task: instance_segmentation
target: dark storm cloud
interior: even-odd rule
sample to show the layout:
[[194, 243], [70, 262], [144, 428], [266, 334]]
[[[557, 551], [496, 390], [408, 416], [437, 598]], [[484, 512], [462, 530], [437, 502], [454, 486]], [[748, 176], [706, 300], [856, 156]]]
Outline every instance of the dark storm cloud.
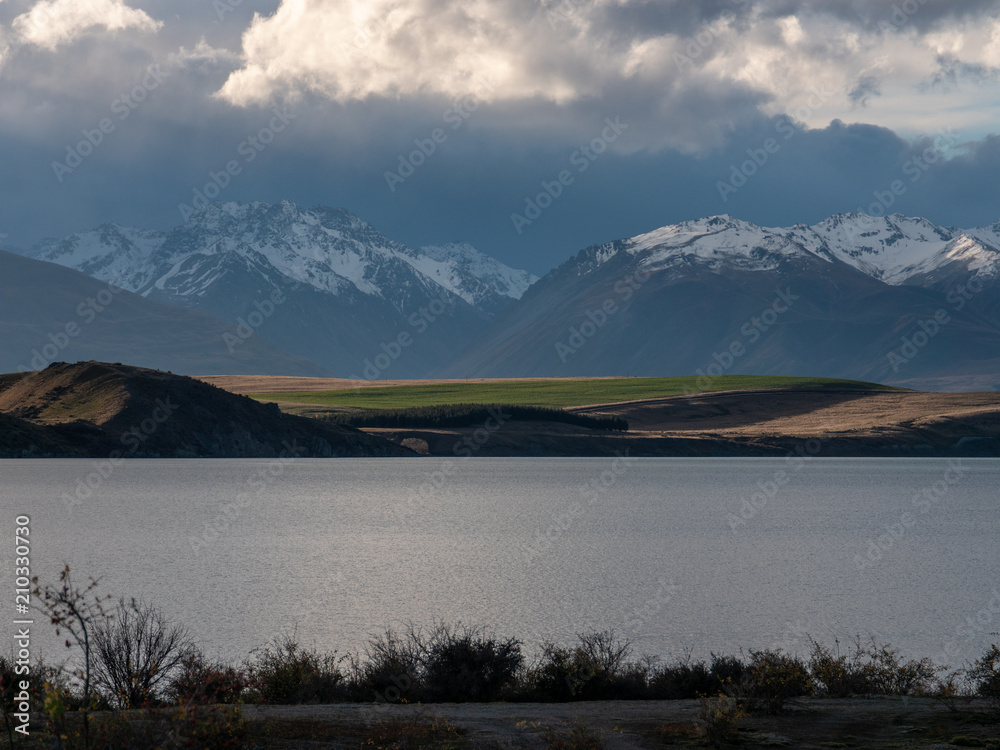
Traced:
[[[924, 32], [944, 22], [979, 17], [995, 17], [1000, 11], [998, 0], [704, 0], [698, 3], [687, 0], [647, 0], [600, 7], [602, 22], [612, 24], [624, 33], [634, 33], [642, 37], [670, 33], [684, 36], [694, 34], [707, 23], [729, 17], [741, 18], [756, 14], [763, 18], [774, 18], [824, 15], [874, 30], [886, 23], [890, 29], [907, 25]], [[555, 7], [564, 7], [568, 4], [581, 5], [573, 0], [565, 0], [563, 4], [555, 3]]]
[[938, 70], [933, 73], [929, 80], [920, 84], [920, 90], [931, 92], [948, 92], [960, 89], [963, 83], [980, 84], [1000, 80], [1000, 69], [980, 64], [974, 64], [963, 62], [950, 55], [942, 55], [938, 57]]
[[882, 95], [878, 79], [873, 76], [862, 76], [858, 81], [856, 86], [848, 93], [849, 100], [854, 104], [860, 107], [865, 107], [872, 98]]
[[[929, 146], [911, 143], [883, 128], [835, 123], [823, 130], [797, 130], [785, 141], [774, 120], [761, 118], [733, 132], [728, 147], [699, 157], [666, 150], [660, 153], [604, 154], [580, 174], [571, 160], [578, 146], [503, 141], [474, 127], [455, 133], [445, 147], [393, 193], [387, 187], [383, 174], [411, 144], [385, 129], [363, 142], [350, 130], [339, 136], [339, 126], [359, 117], [358, 110], [328, 110], [322, 119], [303, 112], [285, 136], [280, 136], [222, 191], [220, 200], [293, 200], [303, 205], [340, 205], [354, 211], [392, 237], [413, 245], [464, 239], [509, 263], [543, 273], [585, 245], [633, 235], [670, 223], [722, 212], [771, 226], [816, 222], [831, 214], [865, 208], [895, 180], [907, 180], [907, 192], [891, 210], [926, 217], [941, 224], [984, 225], [998, 218], [993, 186], [1000, 163], [1000, 140], [993, 138], [970, 145], [964, 155], [932, 166], [913, 184], [905, 166]], [[4, 184], [0, 202], [0, 230], [15, 235], [18, 228], [31, 227], [20, 236], [30, 242], [42, 235], [59, 236], [107, 221], [162, 228], [182, 223], [177, 204], [191, 202], [194, 189], [204, 186], [229, 158], [238, 159], [237, 146], [269, 120], [268, 109], [234, 114], [220, 107], [198, 129], [185, 122], [161, 123], [144, 138], [126, 139], [56, 189], [47, 170], [50, 148], [20, 149], [11, 166], [26, 178], [16, 187]], [[574, 182], [543, 216], [518, 234], [509, 217], [564, 169], [573, 170]], [[769, 138], [778, 139], [781, 148], [734, 194], [722, 200], [718, 185]], [[376, 124], [391, 113], [383, 103], [368, 114], [367, 122]]]
[[[245, 62], [243, 39], [255, 12], [271, 17], [280, 3], [225, 0], [226, 13], [207, 0], [151, 0], [131, 3], [164, 24], [157, 32], [87, 33], [55, 52], [22, 46], [9, 55], [0, 71], [0, 167], [9, 178], [0, 182], [0, 235], [20, 246], [110, 222], [165, 229], [181, 223], [181, 209], [234, 160], [241, 170], [220, 189], [219, 200], [265, 200], [343, 206], [361, 215], [390, 236], [413, 245], [464, 239], [511, 264], [544, 272], [584, 246], [644, 232], [666, 224], [724, 212], [768, 226], [818, 221], [834, 213], [869, 207], [893, 180], [912, 180], [908, 166], [929, 148], [928, 142], [903, 137], [884, 126], [830, 122], [833, 117], [859, 113], [873, 117], [900, 88], [881, 71], [848, 69], [852, 51], [834, 47], [807, 22], [800, 41], [785, 44], [781, 18], [825, 15], [877, 32], [878, 21], [892, 15], [894, 2], [698, 2], [634, 2], [597, 5], [593, 39], [583, 37], [572, 13], [594, 6], [570, 0], [565, 20], [536, 18], [535, 37], [518, 37], [517, 25], [537, 15], [537, 4], [517, 0], [495, 6], [490, 21], [516, 41], [511, 59], [525, 61], [523, 86], [534, 76], [566, 83], [569, 93], [558, 99], [538, 94], [479, 100], [454, 131], [447, 118], [471, 91], [460, 86], [412, 95], [376, 95], [336, 102], [321, 89], [284, 87], [290, 120], [261, 150], [245, 145], [275, 120], [274, 103], [259, 100], [237, 107], [216, 94]], [[981, 226], [998, 218], [994, 180], [1000, 166], [1000, 141], [979, 135], [921, 172], [891, 208], [944, 224]], [[927, 98], [926, 112], [951, 89], [994, 86], [995, 70], [963, 55], [963, 59], [941, 55], [926, 94], [912, 93]], [[815, 74], [835, 63], [846, 67], [827, 104], [844, 112], [812, 117], [813, 129], [777, 130], [785, 120], [763, 114], [803, 109]], [[928, 2], [905, 21], [920, 32], [976, 14], [994, 16], [999, 3]], [[575, 178], [553, 205], [519, 234], [510, 218], [564, 169]], [[384, 176], [436, 128], [447, 128], [448, 140], [394, 191]], [[781, 146], [736, 192], [721, 194], [719, 186], [771, 137]], [[115, 129], [60, 180], [53, 168], [107, 117]], [[574, 157], [601, 135], [609, 118], [628, 126], [582, 173]], [[170, 74], [122, 119], [122, 97], [141, 85], [151, 65], [161, 65]], [[449, 33], [469, 32], [469, 19], [452, 0], [432, 0], [426, 10], [451, 8]], [[698, 37], [706, 22], [732, 19], [727, 35]], [[0, 2], [0, 26], [32, 3]], [[776, 73], [763, 67], [752, 77], [740, 75], [761, 59], [776, 60]], [[689, 66], [674, 56], [693, 42], [700, 54]], [[634, 65], [629, 41], [649, 41]], [[406, 44], [421, 45], [415, 32]]]
[[1000, 6], [996, 0], [752, 0], [754, 8], [766, 17], [778, 17], [794, 15], [827, 15], [858, 24], [866, 28], [879, 28], [881, 24], [887, 24], [891, 27], [911, 26], [922, 31], [931, 29], [944, 21], [959, 21], [978, 16], [995, 17]]

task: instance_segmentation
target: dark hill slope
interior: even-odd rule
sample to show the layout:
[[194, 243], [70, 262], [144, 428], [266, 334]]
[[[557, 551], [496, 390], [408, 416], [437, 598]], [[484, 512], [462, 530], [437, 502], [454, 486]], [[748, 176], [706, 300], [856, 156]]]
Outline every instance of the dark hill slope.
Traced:
[[109, 285], [69, 268], [0, 251], [0, 372], [41, 369], [56, 360], [81, 360], [126, 361], [143, 366], [192, 374], [273, 374], [318, 376], [329, 373], [308, 359], [290, 354], [267, 341], [263, 335], [255, 335], [230, 346], [236, 326], [210, 314], [153, 300], [117, 288], [112, 295]]
[[187, 377], [127, 365], [85, 362], [76, 364], [54, 363], [44, 370], [19, 377], [0, 377], [0, 427], [5, 435], [0, 444], [0, 455], [7, 457], [46, 455], [107, 457], [117, 452], [126, 457], [306, 457], [411, 455], [407, 449], [351, 428], [283, 414], [274, 405], [264, 404]]

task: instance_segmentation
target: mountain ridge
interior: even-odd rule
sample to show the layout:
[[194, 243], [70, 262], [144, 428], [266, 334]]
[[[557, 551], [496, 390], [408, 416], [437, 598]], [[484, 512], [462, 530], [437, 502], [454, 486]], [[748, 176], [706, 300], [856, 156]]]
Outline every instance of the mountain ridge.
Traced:
[[185, 224], [166, 231], [148, 230], [109, 223], [56, 240], [44, 240], [27, 251], [27, 256], [71, 267], [144, 296], [170, 291], [179, 300], [200, 294], [205, 287], [182, 277], [192, 275], [192, 256], [202, 255], [207, 258], [227, 254], [244, 257], [250, 263], [268, 264], [289, 279], [337, 296], [353, 286], [356, 292], [389, 299], [380, 284], [374, 262], [406, 264], [414, 277], [406, 282], [438, 285], [475, 306], [496, 307], [503, 299], [517, 299], [536, 277], [508, 267], [465, 243], [450, 243], [413, 249], [388, 238], [365, 221], [345, 209], [320, 206], [304, 209], [287, 200], [274, 204], [258, 203], [217, 202], [198, 208]]
[[[112, 225], [37, 246], [30, 252], [130, 286], [146, 296], [204, 310], [320, 365], [335, 376], [361, 378], [591, 376], [633, 374], [680, 375], [720, 369], [748, 374], [816, 375], [912, 384], [987, 382], [1000, 368], [1000, 222], [972, 229], [940, 226], [921, 218], [844, 213], [811, 225], [766, 228], [725, 214], [668, 225], [635, 236], [585, 247], [539, 279], [498, 262], [465, 243], [423, 246], [416, 251], [390, 239], [349, 211], [319, 206], [305, 210], [287, 201], [276, 204], [213, 203], [198, 210], [187, 224], [163, 234]], [[781, 292], [801, 302], [768, 311]]]
[[[285, 200], [279, 204], [218, 202], [198, 208], [186, 223], [163, 233], [109, 224], [59, 240], [42, 241], [28, 252], [31, 257], [68, 266], [150, 299], [203, 310], [300, 357], [311, 359], [332, 374], [402, 377], [421, 376], [442, 362], [454, 357], [479, 336], [498, 312], [521, 295], [535, 277], [497, 262], [466, 244], [435, 246], [419, 251], [393, 241], [348, 210], [318, 206], [307, 210]], [[386, 360], [385, 347], [396, 353], [400, 340], [419, 343]]]
[[[894, 215], [882, 218], [845, 213], [813, 227], [765, 228], [724, 215], [662, 227], [641, 235], [585, 248], [537, 281], [514, 306], [503, 312], [471, 351], [433, 373], [440, 377], [651, 375], [662, 376], [720, 372], [838, 377], [920, 386], [933, 380], [961, 388], [987, 380], [1000, 389], [1000, 233], [991, 241], [1000, 223], [976, 230], [944, 229], [923, 220]], [[776, 304], [782, 290], [796, 300], [795, 305]]]

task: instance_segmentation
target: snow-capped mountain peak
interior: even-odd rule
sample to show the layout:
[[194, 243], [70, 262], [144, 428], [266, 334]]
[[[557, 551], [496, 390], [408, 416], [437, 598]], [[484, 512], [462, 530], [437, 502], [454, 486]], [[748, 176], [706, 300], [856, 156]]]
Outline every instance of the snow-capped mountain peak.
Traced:
[[33, 257], [65, 265], [140, 294], [159, 296], [191, 304], [228, 275], [244, 272], [302, 284], [331, 295], [356, 294], [380, 298], [398, 308], [406, 302], [400, 290], [423, 289], [422, 295], [431, 297], [452, 294], [491, 314], [511, 299], [519, 298], [536, 277], [508, 267], [467, 245], [448, 245], [416, 251], [388, 238], [348, 210], [319, 206], [305, 210], [288, 200], [276, 204], [217, 202], [200, 207], [180, 226], [166, 233], [106, 225], [59, 240], [42, 242], [31, 253]]
[[496, 307], [505, 300], [518, 299], [539, 278], [526, 271], [513, 269], [486, 255], [467, 243], [449, 243], [440, 245], [422, 246], [413, 261], [423, 272], [474, 306]]
[[681, 259], [693, 260], [714, 267], [720, 265], [764, 270], [775, 268], [783, 259], [800, 254], [804, 251], [784, 230], [769, 229], [725, 215], [720, 215], [661, 228], [626, 241], [626, 251], [633, 255], [645, 254], [644, 266], [653, 270], [667, 266]]
[[907, 217], [899, 214], [883, 217], [850, 213], [833, 216], [815, 225], [798, 224], [789, 228], [766, 228], [725, 215], [715, 216], [663, 227], [613, 245], [602, 246], [594, 257], [599, 266], [621, 250], [642, 257], [643, 265], [654, 271], [682, 261], [700, 263], [713, 268], [738, 268], [750, 270], [773, 270], [785, 259], [811, 255], [830, 263], [845, 263], [870, 276], [892, 285], [903, 284], [909, 279], [952, 263], [964, 264], [967, 271], [991, 275], [1000, 274], [1000, 220], [989, 227], [969, 230], [940, 227], [924, 219]]

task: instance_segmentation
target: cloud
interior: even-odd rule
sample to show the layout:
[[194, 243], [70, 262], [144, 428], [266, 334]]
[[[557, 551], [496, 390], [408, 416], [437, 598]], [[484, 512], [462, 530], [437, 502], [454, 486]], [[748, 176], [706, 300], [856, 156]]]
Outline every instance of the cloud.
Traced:
[[20, 37], [22, 42], [35, 45], [50, 51], [74, 40], [88, 31], [99, 27], [111, 32], [132, 29], [147, 32], [156, 32], [163, 24], [155, 20], [143, 11], [129, 7], [121, 0], [41, 0], [27, 12], [15, 18], [12, 25], [13, 29]]
[[169, 54], [166, 59], [166, 64], [172, 68], [187, 69], [203, 73], [214, 71], [221, 65], [232, 65], [238, 62], [238, 55], [224, 48], [217, 48], [209, 45], [203, 37], [190, 49], [182, 46], [176, 51]]
[[860, 107], [866, 107], [872, 98], [880, 96], [881, 94], [878, 78], [874, 76], [866, 75], [860, 77], [854, 88], [848, 93], [848, 97], [852, 103]]
[[[837, 118], [848, 119], [862, 105], [875, 123], [916, 135], [930, 127], [961, 127], [961, 101], [939, 112], [925, 112], [917, 123], [909, 116], [931, 92], [922, 84], [948, 74], [940, 65], [943, 57], [954, 61], [949, 70], [981, 70], [1000, 60], [1000, 24], [995, 20], [999, 2], [820, 2], [801, 0], [720, 0], [696, 4], [678, 0], [317, 0], [283, 0], [273, 15], [256, 15], [242, 38], [243, 62], [218, 91], [219, 98], [239, 106], [310, 96], [341, 103], [378, 98], [391, 100], [457, 98], [474, 90], [493, 104], [534, 107], [536, 114], [545, 108], [576, 113], [580, 107], [609, 114], [623, 89], [640, 96], [652, 118], [643, 147], [694, 150], [717, 147], [718, 134], [753, 116], [808, 111], [807, 126], [822, 127]], [[966, 76], [970, 97], [995, 84], [994, 78]], [[721, 121], [704, 121], [705, 112], [725, 111]], [[679, 123], [682, 105], [690, 122]]]
[[587, 88], [583, 81], [603, 78], [592, 61], [587, 61], [585, 40], [572, 33], [562, 35], [573, 50], [557, 54], [551, 47], [553, 31], [532, 0], [407, 0], [284, 0], [274, 16], [256, 16], [242, 39], [246, 65], [230, 77], [220, 94], [237, 105], [268, 99], [281, 90], [314, 92], [337, 101], [360, 100], [370, 96], [405, 97], [424, 95], [460, 96], [487, 83], [493, 99], [529, 99], [533, 97], [563, 101], [574, 98]]
[[0, 25], [0, 69], [2, 69], [10, 50], [10, 45], [7, 38], [7, 33], [4, 28]]

